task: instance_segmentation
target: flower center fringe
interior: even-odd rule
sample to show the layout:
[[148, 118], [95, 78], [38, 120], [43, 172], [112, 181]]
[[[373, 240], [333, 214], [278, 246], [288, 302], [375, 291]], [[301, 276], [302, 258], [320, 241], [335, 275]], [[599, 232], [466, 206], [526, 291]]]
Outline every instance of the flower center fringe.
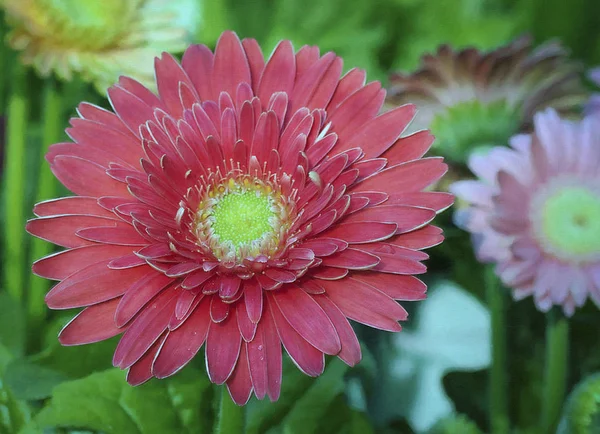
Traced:
[[271, 184], [245, 177], [241, 179], [230, 178], [206, 190], [203, 199], [199, 204], [196, 216], [196, 233], [200, 241], [208, 245], [215, 256], [219, 259], [239, 260], [250, 257], [255, 257], [260, 254], [268, 256], [276, 251], [288, 227], [288, 210], [290, 205], [283, 196]]
[[533, 201], [534, 207], [538, 209], [537, 224], [534, 225], [537, 237], [546, 252], [566, 261], [573, 263], [589, 262], [600, 259], [600, 190], [599, 186], [588, 186], [579, 184], [560, 182], [550, 186]]

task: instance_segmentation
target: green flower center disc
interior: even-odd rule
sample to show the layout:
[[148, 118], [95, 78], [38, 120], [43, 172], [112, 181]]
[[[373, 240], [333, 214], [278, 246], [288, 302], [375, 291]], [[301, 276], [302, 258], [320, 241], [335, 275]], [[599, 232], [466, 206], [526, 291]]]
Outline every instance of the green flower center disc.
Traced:
[[106, 48], [118, 43], [121, 36], [132, 24], [132, 18], [141, 4], [140, 0], [38, 0], [35, 20], [58, 44], [83, 48], [94, 49]]
[[600, 195], [585, 187], [567, 187], [559, 190], [547, 198], [542, 206], [541, 215], [542, 231], [547, 240], [558, 255], [564, 259], [583, 259], [600, 253]]
[[232, 192], [219, 199], [212, 209], [212, 216], [214, 220], [211, 227], [221, 243], [230, 243], [237, 247], [247, 245], [264, 237], [264, 235], [274, 232], [272, 221], [276, 218], [276, 214], [273, 210], [269, 196], [255, 191], [244, 191], [240, 192]]

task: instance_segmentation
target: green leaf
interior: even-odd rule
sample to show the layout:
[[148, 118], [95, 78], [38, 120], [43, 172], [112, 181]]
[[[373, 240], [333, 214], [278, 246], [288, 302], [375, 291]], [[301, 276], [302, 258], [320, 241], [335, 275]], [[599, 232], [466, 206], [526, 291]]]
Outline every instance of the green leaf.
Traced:
[[30, 411], [28, 407], [24, 402], [17, 400], [3, 382], [0, 379], [0, 433], [5, 434], [16, 434], [30, 419]]
[[49, 405], [37, 415], [36, 422], [42, 427], [70, 427], [95, 430], [108, 434], [142, 434], [197, 433], [210, 432], [210, 416], [212, 395], [209, 381], [205, 375], [189, 367], [167, 380], [153, 380], [141, 386], [133, 387], [126, 383], [124, 373], [117, 369], [96, 373], [84, 378], [62, 383], [55, 388]]
[[18, 358], [7, 365], [4, 376], [6, 384], [12, 391], [16, 398], [24, 400], [37, 400], [46, 398], [50, 396], [53, 388], [60, 383], [69, 379], [66, 375], [51, 369], [40, 366]]
[[6, 292], [0, 292], [0, 343], [10, 352], [16, 356], [22, 355], [25, 347], [25, 315], [21, 306]]
[[356, 422], [357, 426], [367, 426], [360, 433], [370, 433], [370, 426], [363, 414], [351, 408], [346, 402], [344, 377], [348, 370], [347, 366], [337, 358], [329, 360], [324, 373], [319, 377], [313, 379], [300, 372], [288, 358], [284, 358], [282, 390], [280, 399], [275, 402], [252, 400], [248, 405], [248, 409], [246, 433], [251, 434], [267, 433], [304, 434], [319, 432], [336, 433], [352, 433], [360, 431], [352, 431], [350, 426], [352, 421]]

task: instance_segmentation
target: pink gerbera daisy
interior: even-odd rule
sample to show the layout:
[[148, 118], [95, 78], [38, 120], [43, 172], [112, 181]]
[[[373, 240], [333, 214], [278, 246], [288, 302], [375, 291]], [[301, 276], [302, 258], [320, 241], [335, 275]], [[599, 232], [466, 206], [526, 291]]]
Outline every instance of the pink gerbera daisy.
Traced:
[[246, 403], [251, 394], [276, 400], [281, 392], [282, 345], [302, 372], [315, 377], [324, 371], [324, 354], [336, 355], [351, 366], [361, 360], [360, 346], [347, 318], [384, 330], [399, 331], [407, 313], [395, 300], [423, 300], [426, 286], [412, 274], [424, 273], [427, 255], [419, 250], [441, 243], [441, 231], [428, 223], [452, 202], [451, 194], [422, 191], [442, 176], [447, 168], [440, 158], [421, 159], [433, 141], [427, 131], [399, 138], [416, 111], [413, 106], [403, 106], [378, 116], [386, 94], [378, 82], [365, 85], [365, 72], [353, 69], [341, 78], [342, 61], [331, 52], [320, 57], [318, 48], [305, 46], [295, 54], [289, 40], [280, 43], [266, 63], [256, 40], [240, 40], [233, 32], [223, 33], [213, 54], [205, 45], [191, 46], [184, 54], [181, 67], [168, 53], [156, 61], [157, 96], [127, 77], [108, 91], [114, 113], [83, 103], [68, 133], [75, 143], [54, 144], [46, 157], [58, 179], [77, 196], [40, 203], [26, 229], [31, 233], [68, 249], [34, 263], [35, 274], [60, 281], [46, 296], [48, 306], [55, 309], [84, 308], [62, 331], [58, 339], [65, 345], [89, 344], [123, 333], [114, 355], [114, 365], [128, 370], [128, 381], [135, 386], [153, 377], [169, 377], [189, 362], [204, 344], [208, 375], [215, 384], [225, 383], [237, 404]]
[[566, 315], [573, 315], [576, 306], [582, 306], [589, 295], [596, 304], [600, 306], [600, 137], [598, 120], [587, 118], [578, 123], [562, 120], [553, 109], [535, 115], [533, 135], [516, 135], [510, 142], [511, 148], [496, 147], [486, 155], [472, 155], [469, 166], [481, 180], [459, 181], [452, 185], [451, 191], [470, 205], [457, 213], [457, 222], [474, 234], [476, 253], [481, 261], [497, 263], [497, 272], [504, 283], [514, 289], [513, 293], [516, 300], [532, 295], [539, 310], [547, 311], [554, 305], [561, 305]]

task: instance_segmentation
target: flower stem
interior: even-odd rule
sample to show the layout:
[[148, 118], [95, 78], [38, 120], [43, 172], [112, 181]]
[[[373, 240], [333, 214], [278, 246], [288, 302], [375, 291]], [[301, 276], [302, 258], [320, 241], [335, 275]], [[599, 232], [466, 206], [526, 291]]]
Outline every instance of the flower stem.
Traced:
[[509, 421], [507, 409], [507, 391], [506, 358], [507, 349], [506, 336], [505, 301], [505, 292], [496, 275], [492, 266], [486, 270], [486, 295], [491, 316], [492, 344], [492, 361], [489, 380], [489, 394], [490, 416], [491, 433], [496, 434], [507, 434], [509, 431]]
[[25, 165], [27, 120], [29, 108], [26, 92], [26, 82], [25, 71], [19, 63], [15, 63], [11, 83], [11, 92], [8, 100], [7, 117], [6, 150], [4, 169], [4, 179], [5, 197], [4, 210], [5, 214], [4, 235], [5, 240], [4, 263], [4, 288], [18, 301], [24, 302], [24, 266], [25, 260], [24, 237], [24, 191], [26, 175]]
[[569, 346], [569, 342], [568, 338], [569, 330], [568, 321], [561, 312], [555, 308], [547, 313], [545, 369], [544, 383], [545, 387], [543, 397], [542, 408], [541, 433], [554, 433], [560, 416], [565, 394]]
[[244, 432], [245, 422], [245, 408], [237, 405], [233, 402], [225, 387], [221, 387], [222, 390], [221, 395], [221, 399], [217, 425], [216, 434], [236, 434]]
[[[38, 171], [38, 177], [36, 197], [36, 203], [54, 197], [57, 189], [57, 182], [47, 162], [44, 157], [50, 145], [59, 141], [62, 130], [62, 109], [61, 100], [56, 81], [51, 78], [46, 80], [44, 91], [43, 120], [43, 135], [40, 156], [40, 165]], [[30, 329], [35, 336], [37, 328], [42, 322], [45, 316], [46, 310], [44, 303], [44, 296], [49, 286], [49, 281], [34, 275], [30, 274], [28, 301], [28, 310]], [[52, 245], [46, 241], [34, 237], [31, 241], [30, 257], [29, 264], [52, 252]]]

